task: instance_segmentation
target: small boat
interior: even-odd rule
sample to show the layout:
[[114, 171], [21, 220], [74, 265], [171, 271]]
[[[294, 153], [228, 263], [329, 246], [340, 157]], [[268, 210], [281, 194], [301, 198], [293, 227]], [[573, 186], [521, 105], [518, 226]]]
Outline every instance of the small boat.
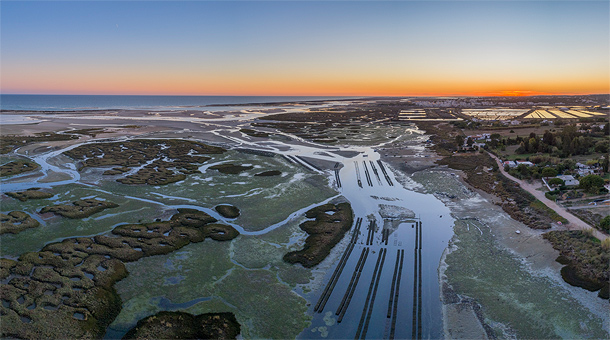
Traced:
[[516, 230], [516, 232], [515, 230], [516, 234], [520, 234], [521, 233], [520, 230]]

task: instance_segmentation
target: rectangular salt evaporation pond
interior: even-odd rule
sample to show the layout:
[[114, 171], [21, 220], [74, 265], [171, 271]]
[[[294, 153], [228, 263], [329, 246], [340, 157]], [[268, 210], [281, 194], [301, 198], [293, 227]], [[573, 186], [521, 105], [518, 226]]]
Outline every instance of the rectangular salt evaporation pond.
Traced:
[[[452, 235], [453, 220], [449, 214], [449, 209], [433, 196], [416, 193], [402, 188], [388, 170], [390, 176], [394, 182], [394, 186], [379, 186], [375, 180], [373, 187], [368, 186], [365, 180], [363, 188], [357, 187], [354, 166], [347, 163], [345, 168], [341, 172], [344, 194], [352, 204], [356, 217], [364, 217], [357, 242], [322, 312], [318, 313], [313, 311], [336, 267], [341, 256], [336, 256], [337, 261], [326, 274], [325, 281], [322, 287], [307, 296], [312, 306], [310, 310], [313, 315], [312, 325], [301, 334], [298, 338], [355, 338], [362, 316], [378, 256], [383, 247], [387, 250], [368, 326], [366, 338], [387, 338], [391, 330], [392, 318], [387, 317], [397, 253], [400, 249], [405, 251], [400, 281], [395, 326], [394, 338], [411, 338], [414, 313], [421, 321], [420, 337], [431, 338], [439, 338], [442, 334], [442, 320], [437, 268], [443, 251]], [[388, 246], [381, 242], [382, 230], [377, 230], [372, 245], [366, 246], [368, 221], [365, 215], [374, 214], [380, 204], [389, 204], [401, 206], [413, 210], [422, 223], [422, 248], [418, 253], [415, 249], [415, 230], [413, 222], [404, 221], [389, 236]], [[336, 312], [342, 301], [362, 252], [368, 246], [369, 252], [351, 300], [340, 324]], [[419, 270], [415, 272], [416, 252], [418, 256], [418, 267], [421, 253], [421, 275]], [[377, 226], [383, 226], [382, 218], [377, 214]], [[385, 200], [374, 199], [370, 196], [385, 197]], [[414, 287], [418, 288], [414, 300]], [[367, 323], [365, 318], [362, 327]]]

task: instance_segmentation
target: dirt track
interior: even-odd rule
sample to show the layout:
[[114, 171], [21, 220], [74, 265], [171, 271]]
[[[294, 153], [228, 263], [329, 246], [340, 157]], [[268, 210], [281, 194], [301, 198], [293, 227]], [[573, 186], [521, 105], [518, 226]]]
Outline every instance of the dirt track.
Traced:
[[562, 207], [547, 198], [543, 192], [539, 191], [531, 184], [516, 178], [504, 171], [504, 168], [501, 160], [491, 153], [487, 153], [498, 163], [499, 168], [503, 175], [519, 184], [521, 188], [522, 188], [530, 193], [550, 208], [569, 221], [569, 225], [563, 225], [569, 230], [583, 230], [593, 228], [593, 235], [600, 240], [604, 240], [609, 237], [581, 220]]

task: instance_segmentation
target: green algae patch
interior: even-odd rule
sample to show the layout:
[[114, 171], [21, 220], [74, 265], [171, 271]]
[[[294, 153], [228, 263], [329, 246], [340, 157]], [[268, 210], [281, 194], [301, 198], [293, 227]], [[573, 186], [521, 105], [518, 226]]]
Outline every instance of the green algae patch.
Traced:
[[217, 294], [229, 304], [237, 307], [235, 313], [239, 323], [246, 326], [242, 331], [242, 335], [247, 338], [287, 339], [294, 338], [309, 325], [310, 316], [306, 315], [307, 309], [306, 300], [294, 292], [286, 285], [279, 282], [276, 275], [266, 270], [248, 270], [237, 268], [215, 285]]
[[[192, 243], [177, 251], [166, 255], [143, 258], [136, 262], [126, 263], [130, 275], [115, 286], [124, 302], [123, 309], [112, 325], [112, 329], [120, 329], [125, 331], [133, 327], [138, 320], [166, 309], [158, 303], [161, 296], [178, 305], [204, 297], [213, 296], [213, 283], [226, 275], [234, 266], [230, 259], [229, 247], [232, 242], [218, 242], [209, 240], [199, 243]], [[230, 307], [219, 308], [219, 303], [210, 304], [212, 300], [197, 303], [187, 310], [191, 313], [198, 314], [210, 312], [233, 311]], [[172, 278], [181, 278], [173, 281]]]
[[126, 334], [122, 339], [231, 339], [235, 339], [240, 332], [240, 326], [233, 313], [209, 313], [198, 315], [194, 315], [183, 312], [168, 312], [164, 311], [148, 317], [139, 321], [137, 325]]
[[249, 269], [262, 269], [269, 265], [275, 265], [281, 261], [284, 249], [268, 242], [263, 238], [256, 236], [252, 237], [245, 237], [235, 241], [234, 251], [232, 256], [233, 260]]
[[[186, 246], [179, 251], [163, 256], [148, 257], [126, 265], [130, 275], [115, 286], [125, 302], [123, 309], [111, 327], [118, 330], [128, 330], [140, 319], [163, 310], [173, 310], [179, 305], [181, 310], [194, 314], [214, 312], [233, 312], [244, 327], [242, 331], [243, 338], [295, 338], [308, 324], [306, 300], [291, 290], [298, 284], [310, 282], [311, 269], [285, 263], [281, 258], [286, 251], [294, 249], [295, 238], [300, 240], [305, 238], [296, 221], [262, 235], [256, 236], [241, 236], [231, 242], [223, 243], [208, 240]], [[160, 297], [171, 302], [171, 306], [160, 304]], [[201, 301], [202, 296], [210, 300]], [[200, 301], [187, 308], [195, 301]]]
[[219, 205], [214, 208], [220, 215], [221, 215], [226, 218], [236, 218], [240, 215], [240, 211], [237, 207], [230, 205]]
[[12, 161], [4, 164], [0, 166], [0, 177], [10, 176], [32, 171], [36, 170], [40, 167], [37, 163], [25, 160], [15, 160], [17, 161]]
[[[240, 208], [240, 215], [234, 222], [249, 231], [261, 230], [286, 219], [296, 210], [315, 205], [337, 194], [335, 190], [327, 185], [327, 178], [321, 175], [304, 172], [303, 168], [278, 157], [273, 158], [233, 151], [228, 152], [214, 157], [214, 162], [230, 162], [242, 164], [252, 164], [255, 169], [248, 171], [254, 173], [261, 171], [256, 169], [276, 169], [282, 171], [282, 177], [262, 177], [250, 176], [247, 172], [237, 175], [220, 173], [204, 167], [201, 173], [190, 175], [183, 181], [160, 188], [152, 187], [148, 185], [124, 185], [113, 180], [100, 180], [100, 189], [121, 196], [127, 196], [147, 198], [167, 205], [184, 204], [192, 204], [196, 201], [198, 205], [212, 208], [220, 204], [229, 204]], [[118, 197], [109, 197], [110, 200], [117, 201]]]
[[6, 214], [0, 214], [0, 234], [10, 233], [15, 234], [20, 232], [26, 229], [39, 227], [40, 223], [39, 222], [26, 213], [21, 211], [13, 211]]
[[241, 172], [252, 169], [253, 167], [254, 166], [249, 166], [237, 165], [230, 163], [223, 163], [225, 164], [220, 164], [209, 167], [209, 169], [216, 170], [224, 174], [238, 174]]
[[85, 218], [109, 208], [115, 208], [119, 206], [118, 204], [112, 202], [93, 199], [85, 199], [83, 200], [74, 201], [71, 205], [58, 205], [41, 208], [40, 213], [42, 214], [50, 212], [67, 218], [78, 219]]
[[[607, 338], [607, 333], [603, 330], [602, 321], [591, 313], [553, 281], [547, 278], [532, 275], [521, 261], [513, 256], [509, 251], [499, 247], [487, 226], [475, 221], [464, 220], [456, 222], [454, 227], [455, 235], [450, 253], [446, 255], [445, 261], [448, 266], [445, 273], [454, 291], [461, 296], [472, 298], [482, 306], [481, 312], [486, 320], [491, 324], [498, 322], [508, 327], [509, 333], [514, 332], [517, 338]], [[495, 334], [499, 337], [507, 337], [511, 334]], [[494, 327], [495, 332], [500, 332], [501, 327]]]
[[[38, 251], [46, 244], [52, 241], [67, 238], [101, 234], [109, 232], [116, 226], [127, 221], [140, 222], [153, 220], [157, 218], [166, 219], [171, 216], [171, 211], [166, 209], [160, 210], [157, 204], [127, 198], [107, 192], [98, 191], [94, 188], [86, 187], [76, 184], [54, 187], [55, 197], [50, 200], [28, 200], [24, 202], [14, 199], [4, 199], [1, 204], [4, 212], [17, 210], [27, 212], [41, 223], [41, 227], [29, 229], [18, 234], [2, 234], [2, 247], [0, 247], [0, 254], [4, 256], [17, 257], [26, 252]], [[45, 205], [51, 205], [51, 200], [65, 204], [91, 196], [119, 204], [119, 207], [108, 209], [84, 219], [76, 220], [55, 215], [51, 213], [40, 216], [33, 212], [39, 212]]]
[[113, 230], [113, 235], [99, 235], [92, 238], [86, 237], [69, 238], [61, 242], [48, 244], [39, 252], [24, 253], [17, 261], [2, 261], [2, 279], [9, 282], [0, 286], [1, 312], [4, 326], [0, 329], [1, 337], [34, 338], [102, 338], [108, 325], [114, 320], [121, 310], [121, 300], [114, 288], [115, 283], [128, 275], [124, 262], [134, 261], [146, 256], [170, 253], [190, 243], [202, 242], [206, 237], [218, 233], [218, 226], [206, 230], [205, 226], [215, 220], [205, 213], [190, 209], [180, 209], [169, 221], [132, 225], [122, 225]]
[[13, 198], [17, 199], [23, 202], [33, 199], [43, 199], [50, 198], [54, 196], [53, 194], [48, 192], [42, 191], [38, 188], [32, 188], [27, 190], [18, 192], [7, 192], [6, 195]]
[[[567, 266], [563, 267], [561, 271], [561, 275], [567, 283], [592, 291], [596, 291], [601, 289], [608, 285], [609, 277], [609, 273], [610, 253], [602, 248], [601, 243], [593, 237], [588, 235], [581, 231], [551, 231], [543, 235], [544, 238], [550, 241], [554, 248], [560, 252], [563, 261]], [[603, 291], [601, 291], [600, 298], [608, 295]]]
[[266, 171], [255, 174], [254, 176], [263, 177], [278, 176], [282, 174], [282, 172], [277, 170], [268, 170], [270, 171]]
[[198, 166], [211, 158], [203, 154], [221, 154], [227, 150], [192, 141], [173, 139], [135, 139], [131, 141], [103, 143], [93, 143], [85, 144], [63, 153], [73, 159], [81, 162], [83, 167], [119, 166], [105, 171], [103, 175], [117, 175], [127, 172], [132, 168], [141, 167], [136, 173], [116, 180], [121, 183], [128, 184], [165, 185], [184, 180], [188, 174], [199, 173]]
[[284, 256], [284, 260], [289, 263], [300, 263], [305, 267], [310, 268], [322, 262], [328, 255], [333, 247], [342, 239], [345, 234], [351, 227], [353, 220], [353, 213], [349, 203], [341, 203], [336, 205], [329, 203], [314, 208], [306, 212], [306, 217], [316, 219], [312, 221], [307, 221], [301, 224], [299, 227], [309, 235], [302, 250], [290, 252]]

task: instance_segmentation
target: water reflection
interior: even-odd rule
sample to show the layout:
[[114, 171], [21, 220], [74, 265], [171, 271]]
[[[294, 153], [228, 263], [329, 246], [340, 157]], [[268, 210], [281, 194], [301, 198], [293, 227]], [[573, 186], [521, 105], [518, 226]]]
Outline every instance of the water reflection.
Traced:
[[[313, 321], [311, 326], [301, 334], [299, 338], [438, 338], [442, 336], [442, 325], [437, 268], [443, 251], [452, 235], [453, 220], [447, 207], [432, 195], [422, 194], [407, 190], [399, 184], [390, 168], [379, 160], [379, 155], [371, 149], [361, 148], [361, 155], [348, 159], [335, 158], [346, 166], [337, 171], [342, 185], [339, 189], [352, 205], [357, 219], [352, 231], [352, 243], [345, 251], [346, 258], [343, 264], [340, 259], [335, 266], [343, 266], [338, 275], [333, 267], [326, 276], [326, 281], [332, 285], [331, 279], [335, 273], [334, 286], [323, 307], [316, 308], [315, 302], [323, 295], [326, 285], [308, 295], [308, 299], [312, 302]], [[380, 205], [392, 207], [392, 214], [380, 212]]]

